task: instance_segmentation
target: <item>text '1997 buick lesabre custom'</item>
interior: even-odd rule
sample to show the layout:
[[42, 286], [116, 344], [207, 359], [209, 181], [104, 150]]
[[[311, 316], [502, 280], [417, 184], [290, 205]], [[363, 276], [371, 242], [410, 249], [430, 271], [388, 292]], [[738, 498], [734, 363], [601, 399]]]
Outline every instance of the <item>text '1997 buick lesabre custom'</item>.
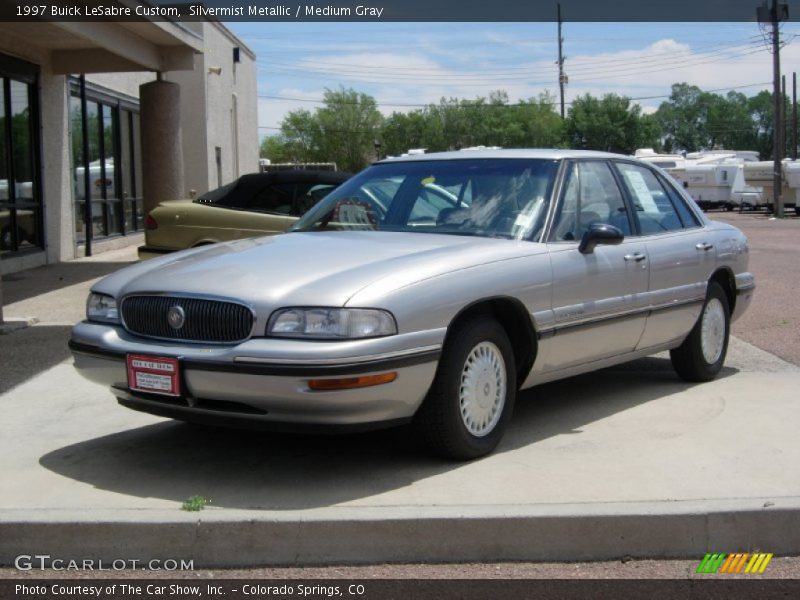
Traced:
[[735, 227], [710, 221], [661, 170], [629, 157], [593, 152], [545, 150], [476, 150], [387, 159], [367, 168], [314, 206], [287, 235], [240, 240], [186, 251], [125, 268], [95, 283], [87, 303], [87, 319], [74, 327], [70, 343], [77, 369], [87, 378], [108, 385], [123, 406], [176, 419], [226, 425], [258, 424], [278, 427], [362, 429], [411, 421], [434, 451], [455, 458], [473, 458], [493, 451], [504, 433], [519, 390], [669, 349], [676, 372], [688, 381], [708, 381], [719, 373], [726, 355], [730, 323], [748, 307], [756, 284], [748, 271], [747, 239]]

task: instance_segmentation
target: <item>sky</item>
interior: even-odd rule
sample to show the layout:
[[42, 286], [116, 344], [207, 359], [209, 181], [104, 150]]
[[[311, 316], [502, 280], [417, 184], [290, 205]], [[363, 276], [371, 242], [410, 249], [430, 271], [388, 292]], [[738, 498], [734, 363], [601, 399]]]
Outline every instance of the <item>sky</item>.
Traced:
[[[372, 95], [385, 116], [397, 111], [406, 112], [441, 99], [486, 97], [492, 90], [506, 90], [512, 103], [548, 91], [558, 98], [557, 25], [553, 23], [293, 23], [244, 22], [226, 24], [257, 54], [259, 137], [276, 134], [287, 111], [319, 108], [325, 90], [342, 86]], [[649, 113], [668, 97], [672, 83], [685, 82], [724, 94], [732, 88], [749, 96], [772, 87], [772, 62], [767, 33], [754, 23], [565, 23], [563, 27], [567, 102], [584, 93], [599, 95], [612, 92], [633, 98]], [[782, 72], [787, 75], [787, 90], [791, 94], [791, 73], [800, 69], [800, 24], [786, 22], [782, 27]]]

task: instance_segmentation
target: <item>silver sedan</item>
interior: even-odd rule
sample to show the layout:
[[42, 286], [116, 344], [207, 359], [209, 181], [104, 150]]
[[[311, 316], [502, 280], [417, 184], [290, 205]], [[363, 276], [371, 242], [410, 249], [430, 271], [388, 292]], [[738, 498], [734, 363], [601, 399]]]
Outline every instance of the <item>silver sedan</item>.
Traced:
[[466, 460], [489, 453], [500, 443], [519, 390], [670, 349], [676, 373], [688, 381], [708, 381], [718, 374], [725, 359], [731, 322], [748, 307], [755, 285], [748, 268], [748, 241], [737, 228], [708, 220], [688, 196], [657, 168], [630, 158], [605, 153], [546, 150], [484, 150], [423, 155], [384, 160], [361, 172], [317, 204], [285, 235], [240, 240], [186, 251], [127, 267], [96, 283], [87, 301], [87, 318], [73, 328], [70, 344], [78, 371], [89, 379], [108, 385], [122, 406], [163, 416], [230, 426], [355, 430], [412, 422], [434, 452]]

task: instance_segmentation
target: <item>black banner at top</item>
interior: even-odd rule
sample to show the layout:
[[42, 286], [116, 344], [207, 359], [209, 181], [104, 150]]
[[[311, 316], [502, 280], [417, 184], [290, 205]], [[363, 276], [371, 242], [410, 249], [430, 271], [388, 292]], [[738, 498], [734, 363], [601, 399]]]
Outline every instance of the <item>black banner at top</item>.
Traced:
[[[196, 21], [208, 19], [223, 21], [329, 22], [543, 22], [556, 21], [558, 0], [225, 0], [0, 0], [0, 21], [131, 21], [144, 20]], [[564, 22], [753, 22], [771, 17], [773, 0], [697, 0], [560, 0], [561, 12]], [[778, 2], [775, 10], [778, 20], [800, 21], [800, 0], [783, 0]]]

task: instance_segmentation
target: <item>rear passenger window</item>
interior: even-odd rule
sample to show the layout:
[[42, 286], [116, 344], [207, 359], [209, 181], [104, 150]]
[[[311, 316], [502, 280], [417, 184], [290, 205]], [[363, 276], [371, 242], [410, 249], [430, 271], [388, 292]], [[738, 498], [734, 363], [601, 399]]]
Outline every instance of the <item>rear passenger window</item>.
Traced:
[[659, 180], [669, 196], [680, 217], [685, 228], [691, 228], [700, 226], [700, 223], [695, 213], [688, 207], [687, 202], [674, 186], [662, 177], [659, 177]]
[[622, 178], [635, 206], [635, 212], [643, 235], [654, 234], [683, 229], [683, 223], [671, 199], [653, 171], [647, 168], [627, 163], [615, 163], [622, 175]]

